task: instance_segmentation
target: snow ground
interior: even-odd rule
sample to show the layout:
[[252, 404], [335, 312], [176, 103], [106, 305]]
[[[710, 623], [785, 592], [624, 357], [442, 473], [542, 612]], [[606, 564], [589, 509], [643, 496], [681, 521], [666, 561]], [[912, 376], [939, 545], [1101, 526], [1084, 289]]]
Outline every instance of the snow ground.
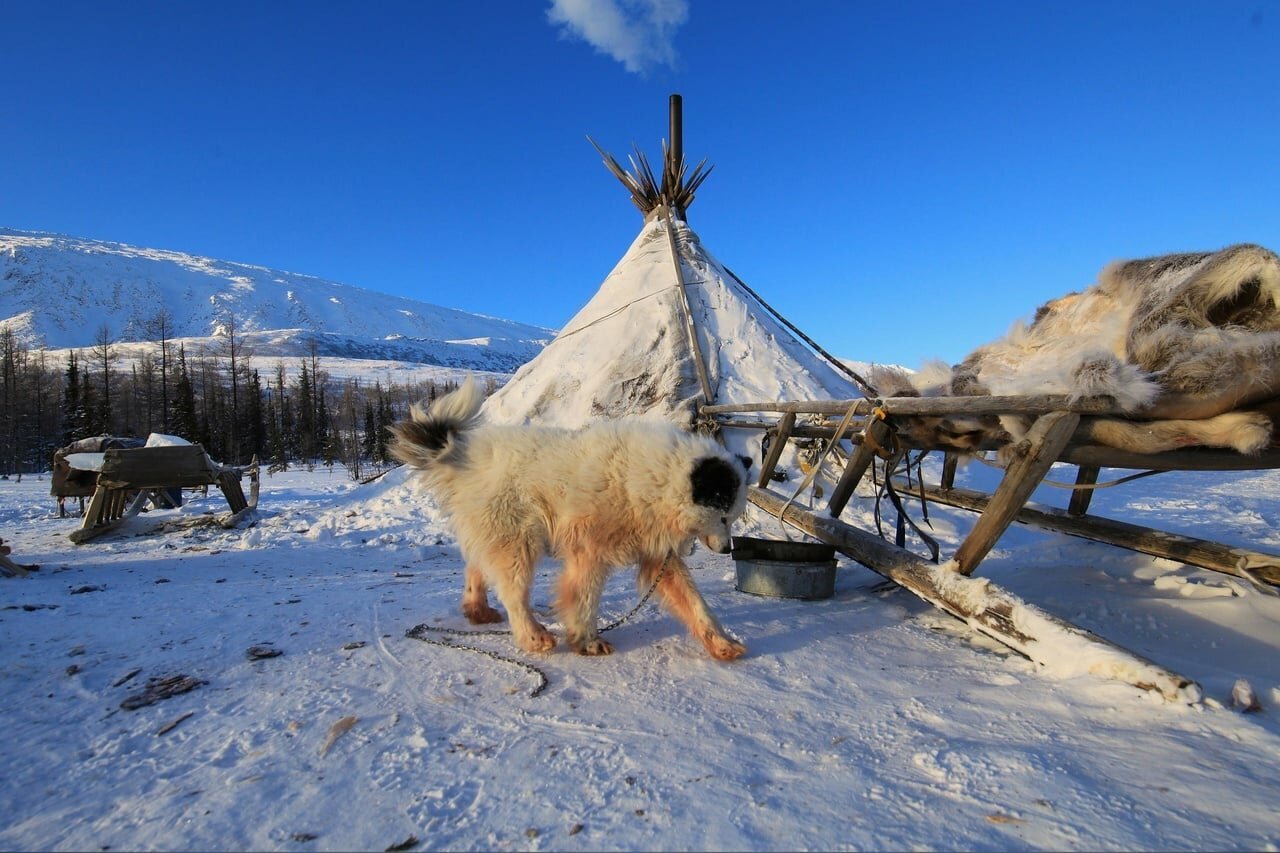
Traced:
[[[0, 682], [10, 733], [1, 743], [0, 848], [15, 850], [381, 850], [409, 841], [417, 849], [834, 849], [1275, 850], [1280, 848], [1280, 722], [1280, 600], [1238, 580], [1097, 544], [1014, 526], [979, 571], [1020, 596], [1199, 681], [1207, 698], [1199, 705], [1173, 704], [1116, 681], [1052, 676], [857, 565], [842, 561], [833, 599], [815, 602], [756, 597], [735, 591], [732, 559], [698, 551], [694, 576], [720, 618], [751, 650], [739, 663], [718, 664], [652, 603], [609, 635], [618, 652], [609, 658], [524, 655], [502, 637], [474, 639], [474, 644], [542, 668], [550, 684], [540, 696], [533, 673], [503, 661], [405, 637], [419, 623], [459, 628], [460, 559], [437, 512], [394, 472], [367, 486], [321, 469], [263, 476], [259, 524], [229, 532], [206, 522], [228, 508], [216, 491], [175, 511], [146, 513], [115, 533], [76, 547], [67, 538], [80, 519], [58, 519], [45, 476], [0, 481], [0, 531], [19, 561], [43, 565], [31, 578], [0, 580]], [[1280, 551], [1280, 472], [1234, 475], [1166, 474], [1097, 493], [1095, 513], [1265, 550]], [[180, 674], [202, 681], [195, 689], [131, 711], [120, 706], [154, 679]], [[929, 516], [947, 554], [970, 528], [974, 515], [934, 505]], [[638, 599], [630, 572], [609, 582], [601, 612], [623, 615]], [[1247, 715], [1229, 706], [1235, 681], [1247, 679], [1264, 709]], [[553, 562], [542, 566], [535, 601], [546, 610]], [[975, 465], [961, 473], [960, 484], [981, 484], [993, 474]], [[280, 656], [251, 660], [253, 646], [272, 646]], [[870, 526], [869, 498], [853, 509]], [[1060, 493], [1035, 499], [1063, 505]]]

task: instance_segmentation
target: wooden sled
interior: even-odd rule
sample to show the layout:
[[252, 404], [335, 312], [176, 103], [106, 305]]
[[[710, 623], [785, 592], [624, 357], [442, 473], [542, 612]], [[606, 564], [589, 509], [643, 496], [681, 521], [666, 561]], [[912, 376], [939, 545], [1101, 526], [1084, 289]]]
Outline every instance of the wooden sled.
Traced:
[[[760, 480], [748, 495], [752, 503], [795, 526], [1033, 660], [1041, 660], [1039, 649], [1060, 648], [1064, 642], [1084, 643], [1113, 662], [1103, 674], [1158, 692], [1169, 699], [1197, 699], [1200, 691], [1192, 681], [1034, 607], [985, 580], [979, 594], [966, 582], [1012, 522], [1016, 521], [1234, 575], [1255, 583], [1280, 584], [1280, 556], [1221, 544], [1088, 515], [1089, 497], [1101, 467], [1153, 471], [1235, 471], [1280, 468], [1280, 450], [1249, 457], [1232, 451], [1196, 448], [1153, 454], [1136, 454], [1077, 441], [1080, 414], [1111, 414], [1102, 402], [1046, 396], [1042, 397], [897, 398], [704, 406], [702, 414], [716, 418], [721, 427], [763, 430], [771, 437]], [[953, 486], [956, 456], [948, 451], [940, 484], [899, 485], [900, 491], [980, 513], [977, 521], [946, 565], [938, 566], [839, 519], [859, 483], [868, 476], [877, 457], [897, 460], [904, 451], [941, 449], [913, 445], [896, 431], [898, 418], [1010, 414], [1032, 415], [1034, 422], [1024, 439], [1003, 448], [1008, 463], [998, 487], [989, 495]], [[824, 510], [815, 512], [796, 505], [769, 487], [772, 473], [788, 440], [848, 438], [854, 445]], [[1027, 504], [1055, 461], [1077, 465], [1076, 489], [1066, 510]], [[751, 412], [781, 415], [775, 420], [745, 420], [728, 416]], [[844, 417], [840, 427], [831, 418]]]
[[[258, 501], [259, 473], [256, 457], [248, 466], [227, 466], [212, 461], [199, 444], [105, 450], [103, 465], [81, 527], [71, 534], [71, 541], [79, 544], [114, 530], [130, 518], [138, 514], [149, 501], [159, 509], [174, 506], [168, 496], [174, 490], [219, 486], [229, 505], [231, 513], [218, 522], [225, 528], [237, 527], [253, 516]], [[250, 493], [247, 499], [241, 486], [241, 480], [246, 473], [250, 478]]]

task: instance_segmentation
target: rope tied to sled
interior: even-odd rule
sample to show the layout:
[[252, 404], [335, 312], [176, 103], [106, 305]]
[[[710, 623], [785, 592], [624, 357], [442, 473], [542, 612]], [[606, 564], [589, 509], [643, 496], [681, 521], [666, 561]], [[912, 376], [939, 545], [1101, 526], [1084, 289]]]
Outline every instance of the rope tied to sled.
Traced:
[[806, 473], [805, 477], [780, 508], [776, 514], [785, 535], [789, 536], [787, 525], [784, 516], [786, 511], [805, 489], [811, 485], [823, 468], [828, 457], [833, 449], [844, 437], [857, 411], [860, 400], [854, 400], [847, 410], [831, 439], [827, 443], [818, 457]]
[[[538, 678], [538, 684], [529, 693], [529, 698], [537, 698], [549, 685], [549, 679], [544, 670], [531, 663], [487, 649], [453, 640], [429, 637], [428, 634], [465, 637], [510, 636], [511, 631], [507, 629], [470, 630], [431, 625], [422, 623], [406, 631], [405, 636], [431, 645], [477, 653], [498, 661], [524, 669]], [[600, 634], [616, 629], [630, 620], [642, 609], [652, 596], [667, 570], [665, 563], [637, 604], [622, 616], [597, 629]]]

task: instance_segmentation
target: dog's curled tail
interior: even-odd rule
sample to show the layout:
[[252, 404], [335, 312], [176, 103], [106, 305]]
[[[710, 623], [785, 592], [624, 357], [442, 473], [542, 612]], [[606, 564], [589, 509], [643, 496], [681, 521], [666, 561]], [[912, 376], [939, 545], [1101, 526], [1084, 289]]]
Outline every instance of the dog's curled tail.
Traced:
[[388, 450], [394, 458], [411, 467], [423, 469], [439, 464], [459, 460], [465, 447], [464, 433], [477, 425], [484, 394], [472, 378], [468, 378], [458, 389], [438, 399], [425, 408], [420, 404], [412, 405], [409, 419], [398, 422], [390, 427], [394, 438]]

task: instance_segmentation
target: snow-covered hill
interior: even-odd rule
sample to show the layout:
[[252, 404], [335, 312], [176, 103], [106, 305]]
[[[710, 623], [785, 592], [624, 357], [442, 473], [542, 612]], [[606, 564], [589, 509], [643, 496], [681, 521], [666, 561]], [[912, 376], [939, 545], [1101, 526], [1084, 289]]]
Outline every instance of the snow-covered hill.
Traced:
[[322, 356], [401, 360], [510, 373], [536, 355], [555, 334], [552, 330], [379, 293], [311, 276], [163, 250], [51, 234], [0, 229], [0, 324], [15, 329], [28, 343], [56, 349], [92, 346], [104, 323], [113, 341], [143, 341], [157, 338], [151, 323], [163, 308], [172, 320], [167, 338], [200, 338], [223, 335], [230, 322], [260, 356], [292, 356], [306, 354], [313, 344]]

